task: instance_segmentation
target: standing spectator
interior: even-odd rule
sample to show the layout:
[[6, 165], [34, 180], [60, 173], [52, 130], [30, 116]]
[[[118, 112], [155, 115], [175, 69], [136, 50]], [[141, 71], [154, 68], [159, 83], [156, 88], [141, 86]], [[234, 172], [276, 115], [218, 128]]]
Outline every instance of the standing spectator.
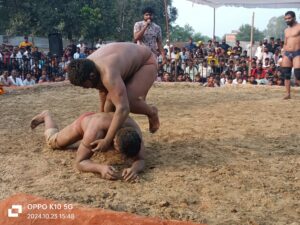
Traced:
[[230, 46], [227, 44], [225, 39], [223, 39], [221, 45], [220, 46], [225, 52], [226, 54]]
[[264, 47], [263, 46], [263, 42], [261, 41], [260, 40], [259, 45], [256, 50], [255, 55], [256, 59], [257, 57], [257, 62], [261, 61], [263, 56], [263, 51]]
[[41, 51], [40, 53], [38, 47], [34, 47], [32, 52], [31, 55], [34, 62], [37, 61], [39, 61], [41, 58]]
[[271, 37], [270, 40], [270, 42], [267, 46], [267, 47], [270, 53], [271, 52], [273, 54], [274, 54], [276, 50], [280, 47], [279, 45], [275, 43], [274, 37]]
[[186, 75], [187, 73], [191, 81], [194, 81], [195, 77], [198, 73], [198, 71], [196, 67], [195, 67], [193, 62], [191, 59], [188, 63], [188, 67], [186, 67], [185, 71]]
[[77, 46], [76, 51], [73, 56], [73, 59], [79, 59], [80, 57], [80, 48], [78, 47]]
[[142, 10], [143, 16], [143, 21], [136, 22], [134, 26], [134, 40], [137, 44], [142, 45], [148, 46], [154, 54], [156, 57], [157, 53], [157, 49], [159, 50], [163, 58], [163, 64], [164, 62], [165, 64], [166, 60], [165, 52], [162, 45], [162, 34], [160, 26], [153, 22], [153, 17], [154, 11], [151, 7], [147, 7]]
[[32, 78], [31, 74], [29, 73], [27, 73], [26, 78], [23, 82], [24, 86], [30, 86], [35, 84], [35, 82]]
[[233, 50], [236, 56], [240, 56], [243, 50], [243, 49], [240, 45], [240, 41], [238, 40], [236, 40], [236, 46], [233, 47]]
[[23, 40], [19, 45], [19, 48], [25, 48], [30, 47], [31, 48], [33, 46], [32, 41], [31, 43], [28, 39], [28, 36], [25, 36], [24, 38], [24, 42]]
[[271, 59], [273, 56], [274, 55], [270, 52], [269, 51], [267, 47], [264, 47], [264, 51], [262, 55], [262, 62], [265, 63], [265, 59], [267, 58]]
[[188, 43], [185, 47], [188, 51], [193, 52], [197, 47], [194, 43], [192, 37], [189, 37], [189, 42]]

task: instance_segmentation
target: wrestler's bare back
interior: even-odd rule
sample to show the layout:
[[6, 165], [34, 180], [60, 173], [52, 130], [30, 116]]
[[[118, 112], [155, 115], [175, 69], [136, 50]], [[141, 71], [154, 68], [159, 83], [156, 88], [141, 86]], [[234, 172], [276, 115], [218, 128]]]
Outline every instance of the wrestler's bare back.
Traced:
[[152, 56], [152, 52], [148, 48], [144, 46], [140, 46], [133, 43], [113, 43], [106, 45], [97, 50], [87, 58], [95, 62], [97, 68], [101, 75], [102, 80], [106, 76], [117, 76], [121, 75], [122, 79], [125, 80], [135, 74], [143, 65], [147, 64], [148, 59]]
[[286, 28], [285, 33], [285, 51], [296, 51], [300, 50], [300, 24], [298, 23], [292, 27], [290, 27]]
[[[113, 113], [101, 113], [101, 112], [86, 117], [81, 121], [80, 125], [82, 130], [85, 135], [83, 136], [87, 136], [89, 134], [92, 136], [96, 135], [96, 139], [101, 138], [103, 138], [106, 134], [107, 130], [108, 130], [111, 123], [113, 117]], [[137, 124], [129, 117], [128, 117], [125, 121], [121, 127], [132, 127], [136, 129], [140, 136], [141, 136], [141, 132]]]

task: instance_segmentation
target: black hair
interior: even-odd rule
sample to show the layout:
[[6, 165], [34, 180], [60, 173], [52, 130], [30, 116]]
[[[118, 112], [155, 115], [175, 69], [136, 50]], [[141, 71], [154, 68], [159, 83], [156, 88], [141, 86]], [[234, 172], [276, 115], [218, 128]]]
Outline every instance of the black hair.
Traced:
[[68, 66], [68, 76], [71, 83], [76, 86], [82, 86], [84, 82], [90, 79], [90, 73], [94, 71], [96, 67], [94, 62], [92, 60], [86, 59], [74, 59], [76, 60], [72, 60]]
[[133, 128], [131, 127], [128, 127], [119, 129], [116, 135], [116, 139], [118, 146], [119, 144], [120, 151], [121, 153], [130, 158], [137, 156], [138, 152], [139, 153], [141, 145], [141, 138], [137, 131]]
[[296, 17], [295, 12], [293, 11], [287, 11], [285, 14], [285, 16], [289, 15], [294, 18]]
[[142, 11], [143, 14], [147, 13], [154, 14], [154, 9], [151, 7], [145, 7]]

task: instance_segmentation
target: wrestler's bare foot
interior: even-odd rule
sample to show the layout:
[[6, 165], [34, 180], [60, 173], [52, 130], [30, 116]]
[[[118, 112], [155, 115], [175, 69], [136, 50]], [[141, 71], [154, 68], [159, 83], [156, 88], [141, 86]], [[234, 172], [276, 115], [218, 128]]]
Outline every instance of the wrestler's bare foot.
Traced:
[[291, 96], [290, 95], [287, 95], [282, 99], [285, 100], [291, 99]]
[[159, 129], [160, 125], [158, 114], [158, 109], [156, 107], [152, 107], [152, 116], [148, 117], [149, 121], [149, 131], [152, 133], [156, 132]]
[[44, 111], [32, 118], [30, 125], [31, 129], [35, 129], [39, 124], [44, 123], [44, 119], [46, 114], [50, 113], [49, 112], [48, 110], [44, 110]]

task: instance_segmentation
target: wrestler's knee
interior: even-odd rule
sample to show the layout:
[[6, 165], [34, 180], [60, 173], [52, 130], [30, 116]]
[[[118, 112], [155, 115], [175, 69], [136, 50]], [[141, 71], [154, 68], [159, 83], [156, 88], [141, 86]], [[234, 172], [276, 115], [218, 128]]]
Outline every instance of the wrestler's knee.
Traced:
[[300, 68], [295, 68], [294, 71], [294, 75], [295, 73], [296, 80], [300, 80]]
[[282, 74], [284, 79], [289, 80], [291, 79], [291, 72], [292, 68], [290, 67], [282, 67], [281, 70]]

